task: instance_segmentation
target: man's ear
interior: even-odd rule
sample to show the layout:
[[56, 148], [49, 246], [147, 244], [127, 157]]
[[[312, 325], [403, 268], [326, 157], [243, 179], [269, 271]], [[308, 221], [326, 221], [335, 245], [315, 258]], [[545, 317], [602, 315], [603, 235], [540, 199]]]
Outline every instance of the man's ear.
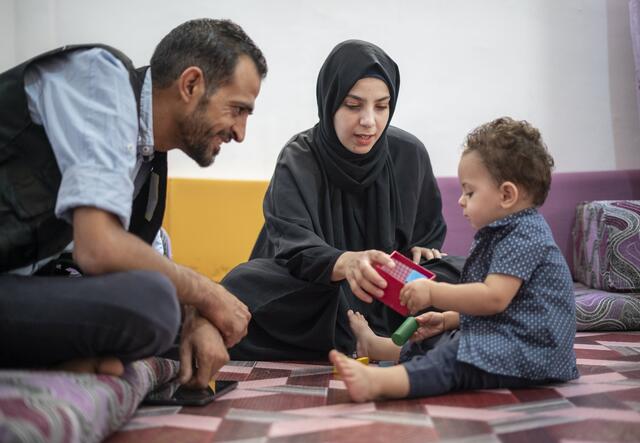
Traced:
[[177, 83], [181, 99], [186, 103], [198, 103], [200, 99], [205, 93], [205, 82], [204, 75], [201, 69], [195, 66], [191, 66], [184, 70], [178, 79]]
[[504, 209], [508, 209], [517, 203], [519, 196], [519, 190], [516, 184], [512, 182], [508, 181], [504, 182], [500, 185], [501, 201], [501, 205]]

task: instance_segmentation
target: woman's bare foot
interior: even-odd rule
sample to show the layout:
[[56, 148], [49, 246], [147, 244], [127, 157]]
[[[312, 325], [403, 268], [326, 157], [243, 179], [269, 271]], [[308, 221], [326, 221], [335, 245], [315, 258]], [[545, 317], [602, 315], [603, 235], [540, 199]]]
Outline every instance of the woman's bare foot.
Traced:
[[351, 398], [355, 402], [363, 402], [385, 398], [405, 398], [409, 393], [409, 380], [407, 372], [402, 365], [398, 365], [382, 368], [366, 366], [354, 360], [335, 350], [329, 352], [329, 358], [344, 382]]
[[117, 376], [121, 376], [124, 372], [124, 367], [122, 362], [118, 358], [112, 357], [89, 357], [87, 358], [79, 358], [65, 362], [54, 367], [53, 369], [71, 372], [82, 373], [90, 373]]
[[357, 340], [356, 351], [358, 357], [368, 357], [374, 360], [389, 360], [398, 361], [400, 353], [400, 348], [393, 343], [390, 338], [377, 336], [369, 326], [367, 321], [363, 315], [348, 309], [348, 317], [351, 329]]

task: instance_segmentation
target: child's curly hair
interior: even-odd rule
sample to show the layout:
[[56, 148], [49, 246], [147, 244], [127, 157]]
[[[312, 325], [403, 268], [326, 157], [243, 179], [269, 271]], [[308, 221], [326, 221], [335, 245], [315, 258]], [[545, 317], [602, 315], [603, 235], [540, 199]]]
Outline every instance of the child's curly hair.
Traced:
[[491, 175], [498, 185], [510, 181], [524, 188], [531, 197], [535, 206], [539, 206], [543, 204], [547, 196], [551, 182], [551, 172], [554, 166], [554, 161], [542, 139], [539, 130], [531, 125], [526, 121], [517, 121], [509, 117], [502, 117], [480, 126], [467, 135], [462, 155], [472, 152], [477, 152]]

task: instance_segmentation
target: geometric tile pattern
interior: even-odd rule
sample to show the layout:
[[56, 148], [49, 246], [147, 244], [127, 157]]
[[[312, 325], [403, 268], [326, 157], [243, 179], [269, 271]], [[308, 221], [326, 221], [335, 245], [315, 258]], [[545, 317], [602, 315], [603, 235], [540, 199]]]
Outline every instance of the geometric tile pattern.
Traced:
[[253, 443], [321, 442], [365, 442], [532, 443], [640, 442], [640, 332], [616, 332], [612, 333], [577, 333], [575, 348], [581, 378], [568, 383], [524, 389], [467, 391], [413, 400], [386, 401], [357, 404], [350, 402], [344, 386], [327, 363], [315, 364], [272, 362], [231, 362], [222, 369], [218, 378], [240, 381], [238, 388], [205, 407], [142, 407], [126, 426], [105, 441], [109, 443], [150, 442], [214, 442]]

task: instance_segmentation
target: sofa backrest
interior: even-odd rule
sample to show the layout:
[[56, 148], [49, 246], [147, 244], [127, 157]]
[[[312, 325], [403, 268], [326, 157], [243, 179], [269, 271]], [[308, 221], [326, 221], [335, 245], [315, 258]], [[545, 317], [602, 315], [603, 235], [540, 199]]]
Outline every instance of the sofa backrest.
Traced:
[[[168, 198], [164, 224], [171, 238], [174, 258], [177, 262], [188, 266], [216, 280], [220, 280], [231, 268], [247, 260], [263, 222], [262, 202], [268, 181], [220, 180], [170, 178], [168, 186]], [[575, 207], [580, 201], [627, 199], [640, 200], [640, 170], [614, 171], [563, 173], [554, 174], [549, 197], [541, 209], [552, 229], [555, 239], [568, 261], [572, 261], [572, 244], [571, 231], [575, 217]], [[457, 255], [467, 255], [474, 233], [457, 202], [460, 195], [460, 188], [457, 177], [442, 177], [437, 179], [442, 194], [443, 210], [448, 229], [443, 251]]]
[[163, 224], [171, 239], [173, 257], [175, 261], [218, 281], [231, 269], [237, 265], [248, 260], [250, 253], [264, 221], [262, 213], [262, 201], [268, 185], [268, 181], [169, 178], [167, 205]]
[[[571, 267], [572, 264], [572, 229], [575, 218], [575, 210], [578, 203], [583, 201], [604, 200], [640, 200], [640, 170], [617, 170], [615, 171], [603, 171], [560, 173], [553, 173], [551, 188], [545, 204], [540, 208], [540, 212], [544, 215], [552, 230], [554, 238]], [[443, 206], [443, 212], [448, 228], [447, 235], [442, 251], [457, 255], [467, 255], [470, 246], [475, 232], [463, 215], [458, 203], [461, 191], [457, 177], [441, 177], [437, 179], [442, 196]]]

